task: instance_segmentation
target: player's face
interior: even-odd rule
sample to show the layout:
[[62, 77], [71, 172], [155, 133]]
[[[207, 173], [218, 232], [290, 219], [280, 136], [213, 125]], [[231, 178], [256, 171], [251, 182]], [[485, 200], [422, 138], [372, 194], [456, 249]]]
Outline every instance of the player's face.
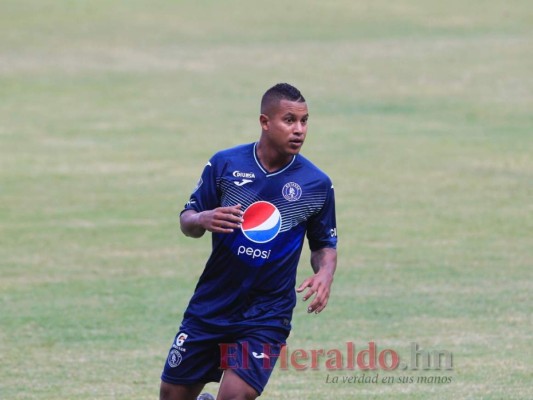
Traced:
[[285, 100], [281, 100], [276, 108], [275, 106], [267, 115], [262, 115], [261, 122], [264, 133], [268, 139], [268, 143], [277, 153], [285, 155], [293, 155], [298, 154], [306, 138], [308, 117], [308, 109], [306, 103], [302, 102], [296, 102]]

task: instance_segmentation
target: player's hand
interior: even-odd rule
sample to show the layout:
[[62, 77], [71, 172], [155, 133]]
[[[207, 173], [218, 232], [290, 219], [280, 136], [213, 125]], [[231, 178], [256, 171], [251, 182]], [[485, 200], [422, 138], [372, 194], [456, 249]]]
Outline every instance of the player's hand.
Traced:
[[325, 268], [320, 270], [312, 276], [304, 280], [303, 283], [295, 290], [299, 293], [303, 292], [306, 288], [308, 289], [303, 297], [303, 301], [306, 301], [314, 295], [315, 296], [313, 300], [309, 305], [307, 309], [308, 313], [313, 313], [318, 314], [326, 307], [330, 294], [331, 285], [333, 281], [333, 277], [329, 271], [328, 272]]
[[202, 227], [208, 231], [215, 233], [232, 233], [235, 229], [239, 229], [244, 220], [242, 219], [243, 213], [241, 210], [242, 205], [238, 204], [238, 205], [227, 207], [219, 207], [215, 209], [199, 213], [198, 217], [198, 221]]

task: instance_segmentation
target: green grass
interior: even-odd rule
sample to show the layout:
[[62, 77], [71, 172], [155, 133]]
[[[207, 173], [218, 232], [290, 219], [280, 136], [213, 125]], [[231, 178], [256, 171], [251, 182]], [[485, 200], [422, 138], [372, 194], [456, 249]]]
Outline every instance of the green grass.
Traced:
[[[382, 349], [391, 347], [407, 360], [411, 341], [426, 349], [450, 351], [454, 357], [453, 371], [374, 371], [383, 377], [451, 376], [450, 384], [327, 384], [327, 375], [361, 375], [363, 371], [275, 371], [262, 399], [530, 399], [533, 395], [531, 384], [533, 261], [533, 158], [533, 54], [533, 6], [527, 1], [330, 1], [273, 1], [263, 4], [241, 1], [68, 1], [4, 0], [0, 6], [0, 399], [157, 399], [159, 377], [166, 353], [209, 251], [209, 239], [191, 240], [179, 234], [178, 215], [208, 157], [218, 149], [258, 138], [258, 102], [265, 89], [278, 81], [290, 81], [302, 90], [310, 106], [310, 129], [304, 153], [333, 177], [338, 205], [339, 265], [330, 305], [320, 316], [308, 316], [302, 303], [297, 305], [289, 349], [343, 348], [348, 340], [361, 350], [372, 340]], [[299, 280], [311, 273], [306, 250], [300, 267]]]

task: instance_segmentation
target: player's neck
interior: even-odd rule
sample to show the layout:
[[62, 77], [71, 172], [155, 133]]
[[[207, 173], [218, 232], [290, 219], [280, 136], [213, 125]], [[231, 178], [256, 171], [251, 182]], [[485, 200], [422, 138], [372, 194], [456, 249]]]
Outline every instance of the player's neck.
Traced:
[[281, 169], [290, 163], [293, 159], [295, 155], [289, 154], [281, 154], [275, 149], [264, 144], [259, 141], [256, 147], [256, 155], [262, 167], [269, 173], [277, 171]]

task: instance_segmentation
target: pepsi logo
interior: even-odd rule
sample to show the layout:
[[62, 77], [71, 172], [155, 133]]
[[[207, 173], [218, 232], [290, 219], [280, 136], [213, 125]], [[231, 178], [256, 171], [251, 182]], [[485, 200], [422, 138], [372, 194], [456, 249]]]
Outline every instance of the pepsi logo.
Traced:
[[281, 227], [281, 215], [278, 209], [271, 203], [264, 201], [259, 201], [252, 204], [244, 211], [243, 218], [244, 221], [241, 226], [241, 229], [246, 238], [256, 243], [265, 243], [270, 241], [278, 235]]

